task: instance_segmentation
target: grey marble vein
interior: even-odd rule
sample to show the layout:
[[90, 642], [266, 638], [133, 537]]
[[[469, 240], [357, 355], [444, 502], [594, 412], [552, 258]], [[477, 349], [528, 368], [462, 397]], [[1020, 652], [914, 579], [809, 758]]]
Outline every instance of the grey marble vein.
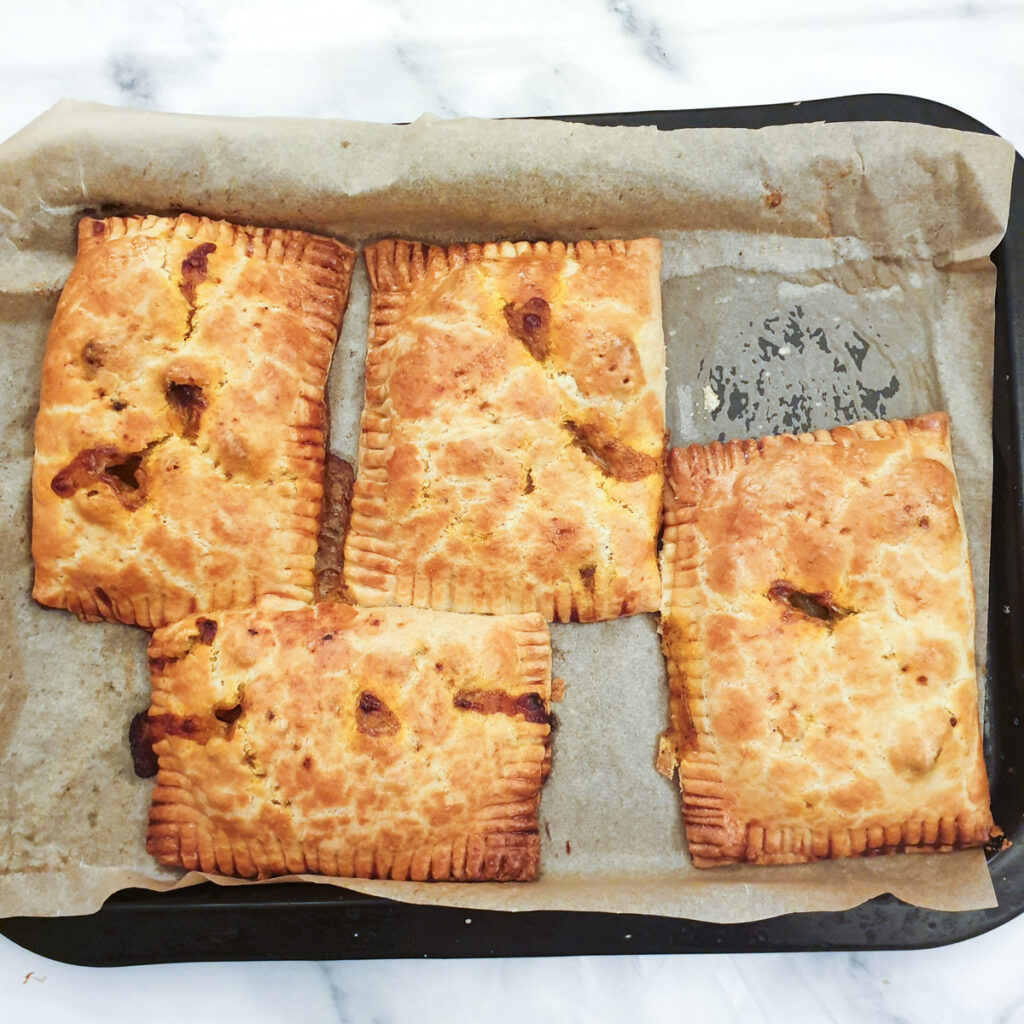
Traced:
[[625, 33], [639, 44], [644, 55], [654, 63], [669, 71], [678, 71], [679, 67], [667, 51], [660, 28], [654, 20], [638, 15], [634, 10], [634, 6], [625, 0], [613, 0], [609, 9], [618, 21]]
[[155, 88], [151, 73], [148, 69], [126, 52], [116, 52], [109, 58], [107, 63], [109, 76], [120, 93], [122, 101], [131, 106], [136, 107], [152, 108], [158, 106]]

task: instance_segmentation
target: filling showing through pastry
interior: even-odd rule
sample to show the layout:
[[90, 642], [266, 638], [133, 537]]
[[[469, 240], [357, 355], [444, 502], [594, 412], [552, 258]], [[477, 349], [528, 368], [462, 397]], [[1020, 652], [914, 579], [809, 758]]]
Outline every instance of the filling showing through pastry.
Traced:
[[146, 498], [145, 473], [142, 467], [143, 460], [150, 450], [162, 442], [156, 440], [140, 451], [125, 453], [113, 446], [104, 446], [83, 450], [51, 479], [50, 487], [61, 498], [70, 498], [80, 490], [101, 483], [110, 489], [125, 509], [131, 512], [141, 507]]
[[197, 437], [202, 413], [206, 406], [202, 386], [194, 383], [182, 383], [171, 380], [167, 385], [166, 391], [168, 404], [179, 419], [183, 438], [193, 440]]
[[785, 604], [809, 618], [832, 624], [850, 614], [855, 614], [854, 610], [838, 606], [829, 592], [813, 594], [803, 592], [784, 580], [776, 580], [770, 586], [768, 594], [771, 599]]

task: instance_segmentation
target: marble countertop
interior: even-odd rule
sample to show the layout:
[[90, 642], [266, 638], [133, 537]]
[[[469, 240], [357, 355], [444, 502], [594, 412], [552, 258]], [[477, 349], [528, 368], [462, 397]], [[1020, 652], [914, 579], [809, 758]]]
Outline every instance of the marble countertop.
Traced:
[[[404, 0], [333, 4], [294, 0], [290, 3], [104, 0], [94, 4], [8, 5], [0, 38], [0, 140], [64, 97], [172, 111], [242, 115], [288, 115], [406, 122], [422, 114], [512, 116], [747, 105], [862, 93], [906, 93], [962, 109], [1024, 149], [1024, 4], [1007, 0], [863, 0], [826, 5], [813, 0], [784, 0], [772, 5], [726, 0], [704, 5], [638, 0], [511, 3], [495, 11], [468, 1], [423, 5]], [[73, 967], [37, 957], [0, 936], [0, 1020], [73, 1021], [290, 1021], [607, 1020], [691, 1017], [705, 1022], [734, 1020], [939, 1021], [960, 1018], [1024, 1022], [1024, 920], [1023, 916], [986, 935], [936, 950], [896, 952], [582, 957], [561, 959], [187, 964], [100, 970]]]

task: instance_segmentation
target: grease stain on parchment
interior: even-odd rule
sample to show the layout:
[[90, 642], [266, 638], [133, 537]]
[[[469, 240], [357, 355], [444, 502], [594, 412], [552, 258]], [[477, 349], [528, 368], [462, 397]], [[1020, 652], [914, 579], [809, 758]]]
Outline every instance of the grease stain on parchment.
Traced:
[[756, 332], [737, 347], [735, 360], [727, 364], [701, 360], [697, 378], [703, 390], [703, 406], [713, 422], [742, 424], [743, 431], [772, 432], [800, 433], [814, 429], [824, 417], [838, 423], [887, 418], [888, 402], [901, 390], [901, 382], [889, 359], [879, 352], [879, 343], [870, 341], [858, 327], [842, 322], [827, 324], [807, 313], [801, 304], [795, 303], [784, 310], [772, 312], [761, 321]]

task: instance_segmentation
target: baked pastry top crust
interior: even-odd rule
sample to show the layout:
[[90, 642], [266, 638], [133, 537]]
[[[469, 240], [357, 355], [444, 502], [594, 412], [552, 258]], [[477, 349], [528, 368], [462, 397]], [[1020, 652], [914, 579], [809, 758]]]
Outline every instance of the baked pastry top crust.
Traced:
[[678, 764], [689, 850], [697, 867], [740, 861], [775, 864], [903, 850], [934, 851], [983, 844], [994, 834], [978, 722], [974, 640], [974, 596], [945, 414], [907, 420], [864, 422], [827, 431], [674, 449], [669, 456], [663, 559], [663, 645], [669, 664], [670, 724], [661, 744], [658, 768], [670, 776]]
[[660, 303], [660, 244], [655, 238], [623, 242], [509, 243], [440, 247], [390, 240], [366, 247], [365, 254], [372, 290], [365, 401], [351, 524], [345, 551], [345, 584], [356, 603], [409, 605], [476, 613], [539, 611], [546, 619], [590, 621], [658, 608], [660, 590], [656, 554], [663, 482], [665, 359]]
[[107, 619], [153, 627], [196, 611], [247, 603], [264, 592], [311, 600], [322, 477], [325, 422], [323, 390], [347, 297], [355, 254], [334, 240], [290, 230], [250, 228], [182, 214], [174, 220], [152, 216], [80, 221], [78, 257], [58, 304], [44, 358], [33, 479], [33, 554], [36, 570], [33, 596], [43, 604], [67, 608], [87, 620]]
[[539, 850], [537, 815], [540, 788], [546, 772], [551, 689], [549, 637], [540, 615], [474, 617], [416, 609], [359, 609], [338, 602], [311, 606], [267, 600], [254, 608], [192, 618], [157, 631], [149, 645], [153, 701], [148, 717], [159, 762], [146, 847], [163, 864], [250, 878], [296, 873], [420, 880], [529, 880], [537, 874]]

